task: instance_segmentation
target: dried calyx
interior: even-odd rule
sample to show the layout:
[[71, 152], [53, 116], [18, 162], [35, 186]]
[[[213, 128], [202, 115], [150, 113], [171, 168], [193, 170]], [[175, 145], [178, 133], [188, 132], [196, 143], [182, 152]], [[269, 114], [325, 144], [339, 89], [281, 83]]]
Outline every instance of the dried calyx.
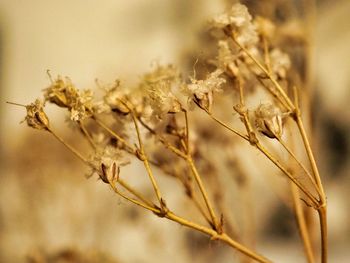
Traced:
[[25, 120], [29, 126], [35, 129], [43, 130], [47, 130], [49, 127], [49, 120], [43, 108], [44, 104], [41, 100], [37, 99], [36, 100], [35, 102], [25, 106], [27, 111], [27, 116], [26, 114]]
[[223, 72], [222, 70], [218, 69], [209, 74], [206, 79], [202, 80], [198, 80], [194, 78], [191, 78], [191, 84], [189, 84], [185, 87], [185, 91], [190, 95], [189, 100], [194, 102], [201, 108], [209, 112], [211, 112], [213, 101], [213, 96], [214, 92], [221, 91], [221, 86], [227, 81], [223, 78], [219, 77]]
[[261, 104], [255, 111], [255, 125], [258, 130], [259, 131], [266, 136], [270, 138], [275, 138], [279, 139], [281, 136], [283, 132], [283, 127], [282, 114], [279, 108], [275, 106], [270, 103], [265, 103], [267, 104]]

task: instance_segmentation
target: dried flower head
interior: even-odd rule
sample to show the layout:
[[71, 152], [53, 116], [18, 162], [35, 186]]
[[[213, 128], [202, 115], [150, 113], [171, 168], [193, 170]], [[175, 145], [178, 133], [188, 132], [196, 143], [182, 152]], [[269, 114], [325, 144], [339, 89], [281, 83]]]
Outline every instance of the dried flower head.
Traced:
[[176, 68], [171, 65], [165, 66], [161, 66], [157, 65], [156, 69], [150, 73], [146, 74], [143, 78], [143, 82], [141, 84], [142, 88], [147, 92], [150, 99], [150, 105], [153, 111], [153, 114], [159, 118], [163, 116], [168, 113], [173, 113], [180, 112], [182, 108], [181, 104], [172, 91], [172, 90], [180, 85], [180, 75]]
[[288, 71], [291, 65], [291, 62], [288, 54], [284, 53], [283, 53], [280, 49], [276, 48], [270, 52], [270, 60], [272, 73], [276, 79], [276, 77], [283, 79], [285, 79], [287, 75], [287, 71]]
[[26, 106], [27, 114], [25, 118], [25, 120], [29, 126], [35, 129], [43, 130], [49, 128], [49, 120], [43, 109], [44, 105], [44, 104], [41, 100], [37, 99], [36, 100], [36, 101]]
[[224, 72], [220, 68], [209, 74], [207, 78], [203, 80], [197, 80], [191, 77], [191, 84], [185, 85], [185, 92], [190, 95], [190, 101], [194, 101], [197, 105], [206, 110], [210, 112], [212, 107], [213, 99], [213, 93], [221, 90], [221, 86], [227, 81], [223, 78], [218, 77]]
[[250, 15], [246, 6], [238, 3], [233, 5], [230, 11], [222, 14], [218, 16], [214, 19], [213, 23], [215, 28], [225, 29], [229, 28], [235, 35], [238, 42], [242, 45], [246, 46], [250, 46], [254, 45], [258, 42], [258, 38], [255, 26], [252, 22], [252, 16]]
[[99, 147], [96, 151], [95, 155], [90, 159], [90, 163], [93, 170], [88, 177], [92, 176], [93, 174], [97, 173], [102, 181], [106, 183], [113, 182], [118, 176], [120, 171], [120, 167], [129, 164], [129, 162], [123, 156], [121, 151], [117, 148], [110, 145], [105, 146], [107, 147]]
[[105, 94], [103, 98], [105, 103], [115, 112], [123, 115], [127, 115], [130, 112], [123, 102], [124, 101], [126, 101], [126, 97], [128, 96], [128, 93], [125, 88], [124, 90], [121, 86], [120, 80], [117, 79], [112, 87], [108, 89], [105, 89]]
[[272, 39], [272, 38], [274, 35], [276, 28], [276, 27], [269, 19], [259, 16], [257, 16], [254, 20], [254, 24], [256, 27], [258, 34], [268, 39]]
[[93, 113], [93, 102], [92, 104], [93, 92], [90, 90], [86, 90], [80, 91], [74, 86], [68, 77], [65, 81], [59, 76], [53, 83], [53, 84], [46, 89], [44, 94], [45, 100], [55, 104], [61, 107], [67, 108], [71, 114], [71, 119], [74, 121], [78, 121], [91, 116]]
[[232, 50], [227, 40], [219, 40], [218, 43], [218, 55], [217, 59], [218, 63], [218, 68], [222, 69], [223, 71], [227, 71], [228, 68], [232, 69], [231, 70], [231, 73], [235, 73], [233, 71], [238, 70], [234, 62], [237, 58], [237, 56], [232, 53]]
[[58, 77], [49, 87], [44, 90], [44, 94], [45, 100], [55, 104], [60, 107], [63, 107], [70, 108], [73, 101], [78, 95], [78, 91], [73, 85], [70, 80], [70, 79], [63, 80], [59, 75]]
[[283, 130], [282, 115], [280, 109], [270, 103], [265, 103], [267, 104], [261, 104], [255, 111], [255, 125], [259, 131], [269, 138], [280, 138], [282, 134]]

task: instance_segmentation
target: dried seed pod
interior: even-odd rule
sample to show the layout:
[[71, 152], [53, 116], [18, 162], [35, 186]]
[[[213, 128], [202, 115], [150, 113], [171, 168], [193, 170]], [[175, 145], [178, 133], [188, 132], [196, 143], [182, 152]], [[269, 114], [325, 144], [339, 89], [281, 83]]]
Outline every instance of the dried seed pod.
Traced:
[[44, 103], [38, 99], [33, 103], [30, 103], [32, 104], [26, 106], [27, 114], [25, 118], [25, 120], [30, 127], [41, 130], [50, 128], [49, 127], [49, 120], [43, 109]]
[[283, 130], [282, 115], [280, 109], [270, 103], [265, 103], [267, 104], [261, 104], [255, 111], [255, 125], [259, 131], [269, 138], [279, 138], [282, 134]]
[[109, 182], [107, 172], [107, 168], [105, 164], [103, 163], [101, 163], [101, 173], [99, 173], [100, 179], [105, 183], [109, 184]]

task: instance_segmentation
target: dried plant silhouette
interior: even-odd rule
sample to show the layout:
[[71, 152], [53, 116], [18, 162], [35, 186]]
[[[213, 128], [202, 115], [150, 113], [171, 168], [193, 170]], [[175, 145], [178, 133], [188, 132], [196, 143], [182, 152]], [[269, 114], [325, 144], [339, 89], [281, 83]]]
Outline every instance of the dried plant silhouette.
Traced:
[[[225, 203], [225, 193], [232, 191], [219, 182], [224, 170], [235, 174], [234, 178], [241, 190], [249, 187], [247, 176], [239, 161], [240, 156], [233, 156], [230, 147], [234, 148], [238, 140], [244, 141], [270, 161], [290, 183], [290, 196], [304, 249], [307, 262], [315, 262], [319, 256], [323, 263], [327, 262], [327, 210], [325, 193], [308, 134], [305, 127], [303, 115], [309, 109], [301, 107], [300, 102], [306, 101], [308, 94], [304, 92], [290, 57], [276, 41], [279, 32], [271, 21], [262, 17], [252, 17], [245, 5], [235, 4], [230, 10], [211, 20], [211, 33], [216, 42], [215, 54], [206, 61], [206, 72], [199, 69], [186, 76], [174, 66], [155, 64], [152, 71], [144, 75], [137, 87], [126, 87], [118, 80], [111, 86], [98, 85], [103, 97], [95, 95], [92, 90], [78, 90], [68, 78], [51, 78], [51, 85], [44, 90], [44, 98], [28, 105], [22, 105], [27, 109], [26, 123], [32, 128], [50, 133], [90, 168], [90, 176], [97, 176], [119, 196], [161, 218], [167, 219], [207, 235], [213, 240], [218, 240], [258, 262], [272, 262], [254, 248], [253, 225], [249, 216], [245, 220], [247, 225], [242, 232], [232, 218], [236, 211], [230, 211]], [[83, 152], [67, 143], [55, 130], [44, 110], [45, 103], [51, 103], [69, 112], [71, 121], [91, 147], [91, 153]], [[187, 219], [168, 205], [158, 181], [159, 172], [172, 178], [183, 186], [184, 192], [206, 224], [193, 220]], [[142, 162], [154, 193], [154, 199], [129, 184], [122, 174], [123, 166], [128, 165], [132, 157]], [[320, 248], [314, 248], [310, 235], [310, 225], [306, 222], [305, 213], [310, 210], [316, 211], [319, 217], [320, 229]], [[204, 144], [215, 144], [220, 150], [221, 162], [206, 151]], [[304, 161], [301, 149], [308, 158]], [[209, 126], [211, 131], [202, 131]]]

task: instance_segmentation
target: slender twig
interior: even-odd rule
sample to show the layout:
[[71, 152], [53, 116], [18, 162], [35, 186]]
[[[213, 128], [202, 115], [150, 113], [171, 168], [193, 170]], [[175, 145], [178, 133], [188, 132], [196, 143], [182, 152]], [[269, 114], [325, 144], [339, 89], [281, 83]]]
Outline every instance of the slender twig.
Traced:
[[290, 183], [291, 190], [293, 201], [295, 214], [298, 225], [299, 231], [303, 242], [305, 253], [307, 257], [308, 263], [312, 263], [316, 261], [315, 260], [312, 246], [309, 233], [305, 219], [303, 208], [301, 205], [299, 190], [291, 181]]
[[273, 76], [270, 73], [251, 53], [243, 46], [238, 42], [234, 34], [231, 35], [232, 39], [239, 47], [241, 49], [246, 53], [249, 58], [253, 60], [253, 61], [266, 75], [271, 81], [276, 88], [287, 104], [289, 108], [290, 111], [293, 111], [295, 108], [293, 104], [283, 89]]
[[86, 138], [89, 143], [93, 149], [96, 149], [96, 145], [91, 136], [89, 132], [86, 128], [83, 122], [81, 121], [79, 121], [77, 122], [81, 131]]
[[170, 212], [169, 211], [165, 217], [180, 224], [191, 228], [208, 235], [211, 236], [212, 239], [216, 240], [220, 240], [232, 247], [236, 249], [246, 255], [254, 259], [259, 262], [271, 262], [270, 260], [252, 251], [243, 245], [236, 241], [231, 238], [226, 234], [225, 233], [219, 234], [214, 230], [197, 224], [180, 217]]
[[327, 263], [328, 254], [327, 221], [327, 215], [326, 198], [324, 192], [323, 187], [318, 169], [316, 163], [309, 141], [307, 137], [306, 133], [300, 114], [297, 113], [295, 119], [303, 141], [306, 151], [308, 157], [312, 168], [316, 183], [318, 186], [321, 194], [320, 196], [320, 200], [319, 204], [317, 208], [318, 213], [320, 222], [321, 240], [321, 245], [322, 263]]
[[302, 169], [308, 177], [312, 183], [316, 190], [320, 197], [320, 194], [321, 196], [320, 190], [313, 177], [306, 167], [302, 164], [292, 151], [280, 137], [276, 137], [277, 140], [289, 154], [297, 163]]
[[136, 115], [133, 110], [129, 108], [134, 124], [139, 144], [139, 150], [138, 148], [139, 154], [139, 158], [144, 164], [146, 170], [151, 182], [156, 195], [160, 205], [162, 208], [164, 205], [164, 201], [161, 194], [159, 187], [156, 181], [152, 171], [147, 157], [144, 149], [144, 145], [142, 140], [141, 135], [137, 121]]
[[296, 123], [304, 145], [313, 173], [315, 180], [319, 190], [320, 195], [320, 199], [319, 204], [317, 208], [320, 224], [321, 240], [321, 257], [322, 263], [326, 263], [328, 259], [328, 248], [327, 213], [327, 207], [326, 198], [317, 165], [311, 148], [310, 143], [305, 130], [301, 116], [299, 101], [299, 96], [297, 88], [294, 86], [293, 88], [295, 103], [296, 106], [293, 118]]
[[[304, 185], [301, 184], [299, 180], [295, 178], [269, 151], [258, 142], [255, 145], [257, 149], [261, 152], [271, 161], [291, 180], [296, 184], [299, 188], [311, 201], [315, 207], [317, 206], [318, 202], [318, 200], [311, 194], [309, 190], [306, 189]], [[235, 134], [237, 134], [236, 132], [232, 130], [229, 125], [218, 119], [212, 115], [211, 116], [212, 118], [222, 126]], [[249, 138], [243, 135], [239, 137], [246, 139], [246, 141], [250, 142]]]
[[191, 199], [193, 202], [195, 206], [203, 217], [208, 224], [212, 226], [212, 222], [203, 208], [197, 197], [196, 197], [194, 193], [193, 192], [193, 197], [192, 195]]
[[249, 138], [245, 135], [238, 131], [232, 128], [222, 121], [216, 117], [211, 113], [207, 111], [206, 112], [209, 116], [211, 118], [216, 122], [227, 129], [240, 137], [245, 140], [249, 142]]
[[85, 163], [89, 165], [90, 165], [87, 159], [78, 151], [69, 144], [61, 137], [55, 132], [54, 132], [51, 128], [47, 127], [48, 132], [49, 132], [59, 141], [66, 147], [81, 160]]
[[264, 58], [267, 71], [271, 74], [272, 70], [271, 69], [271, 62], [269, 52], [269, 44], [267, 39], [264, 35], [262, 38], [264, 51]]
[[184, 114], [185, 118], [185, 137], [186, 151], [189, 152], [190, 152], [189, 145], [189, 126], [188, 115], [187, 110], [183, 109]]
[[139, 121], [143, 127], [144, 127], [152, 134], [167, 148], [180, 157], [186, 160], [187, 157], [185, 153], [184, 153], [176, 147], [170, 143], [167, 139], [162, 136], [158, 135], [155, 131], [140, 118], [138, 118]]
[[159, 209], [156, 208], [152, 206], [149, 206], [149, 205], [132, 198], [129, 197], [124, 194], [118, 190], [118, 188], [112, 183], [110, 183], [110, 185], [114, 192], [116, 193], [125, 199], [139, 206], [155, 213], [159, 213], [160, 212]]
[[154, 205], [154, 204], [149, 201], [142, 195], [138, 192], [132, 187], [123, 180], [120, 178], [118, 178], [117, 181], [120, 185], [136, 197], [141, 201], [147, 205], [151, 207], [155, 206]]
[[214, 227], [218, 227], [218, 223], [213, 207], [210, 202], [209, 199], [209, 197], [207, 193], [201, 178], [199, 174], [192, 158], [190, 155], [188, 155], [187, 160], [195, 180], [199, 188], [208, 210]]
[[288, 171], [276, 158], [269, 153], [265, 147], [264, 147], [259, 143], [257, 143], [256, 146], [260, 151], [261, 152], [271, 161], [297, 186], [310, 200], [315, 206], [316, 207], [318, 203], [318, 202], [317, 198], [312, 195], [309, 190], [305, 188], [305, 186]]
[[135, 151], [134, 147], [130, 144], [123, 138], [107, 126], [105, 123], [98, 119], [94, 116], [92, 119], [96, 121], [97, 124], [105, 130], [112, 136], [123, 144], [125, 145], [126, 149], [130, 152], [135, 152]]
[[327, 208], [325, 204], [324, 205], [319, 207], [317, 211], [319, 216], [321, 233], [321, 245], [322, 253], [321, 255], [322, 263], [327, 263], [328, 257], [328, 243], [327, 224]]

